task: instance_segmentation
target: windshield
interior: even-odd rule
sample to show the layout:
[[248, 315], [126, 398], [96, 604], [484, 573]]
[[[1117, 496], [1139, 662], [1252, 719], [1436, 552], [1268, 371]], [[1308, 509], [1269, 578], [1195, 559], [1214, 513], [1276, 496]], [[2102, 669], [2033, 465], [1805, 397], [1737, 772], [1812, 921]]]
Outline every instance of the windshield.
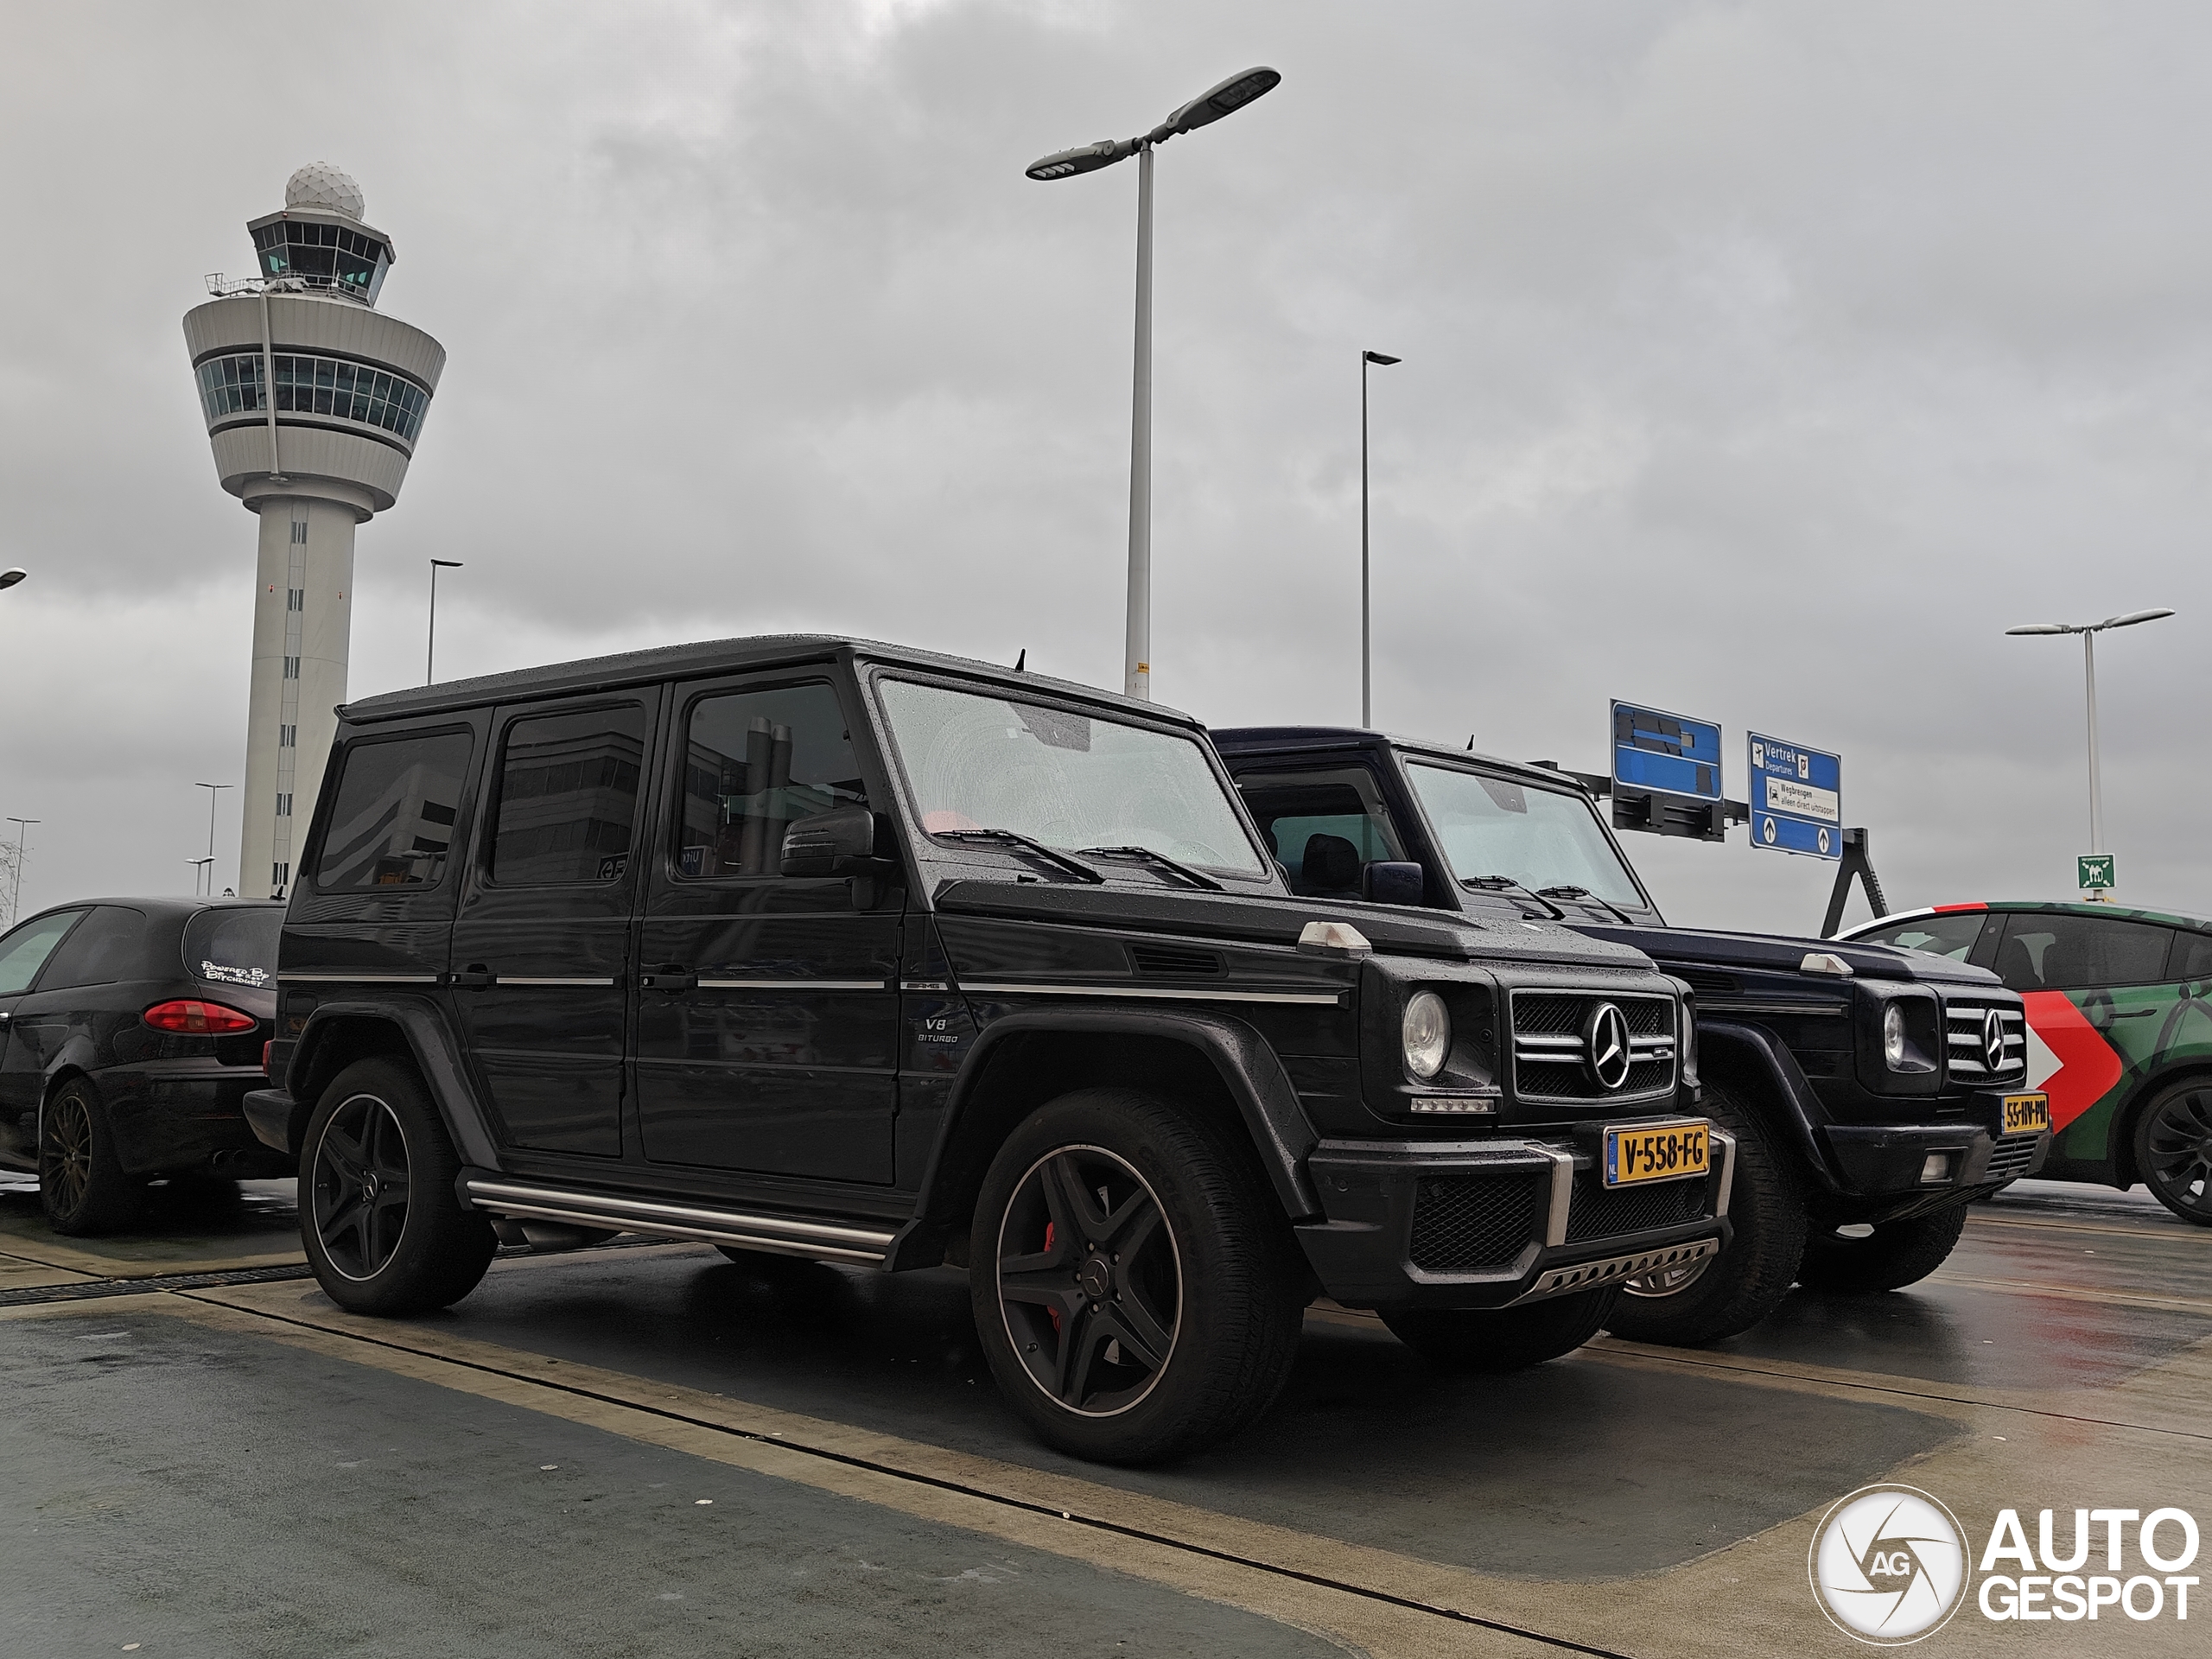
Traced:
[[187, 972], [205, 982], [273, 988], [277, 963], [278, 944], [285, 912], [280, 906], [216, 907], [200, 911], [187, 922], [181, 950]]
[[880, 700], [925, 831], [935, 836], [980, 830], [1009, 831], [1061, 851], [1138, 846], [1187, 864], [1257, 878], [1267, 872], [1205, 751], [1192, 738], [1031, 703], [896, 679], [880, 683]]
[[1458, 880], [1503, 876], [1533, 892], [1567, 887], [1582, 888], [1607, 904], [1643, 909], [1649, 904], [1586, 801], [1567, 794], [1436, 766], [1409, 763], [1407, 771]]

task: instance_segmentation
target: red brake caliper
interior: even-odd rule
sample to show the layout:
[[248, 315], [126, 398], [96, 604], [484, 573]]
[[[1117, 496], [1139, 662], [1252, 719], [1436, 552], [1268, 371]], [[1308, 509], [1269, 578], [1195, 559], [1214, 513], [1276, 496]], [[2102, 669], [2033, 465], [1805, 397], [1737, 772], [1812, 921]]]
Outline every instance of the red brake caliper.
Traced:
[[[1055, 1244], [1055, 1224], [1048, 1219], [1044, 1242], [1044, 1252], [1049, 1255], [1053, 1251]], [[1047, 1312], [1056, 1337], [1061, 1332], [1061, 1315], [1058, 1307], [1050, 1307]]]

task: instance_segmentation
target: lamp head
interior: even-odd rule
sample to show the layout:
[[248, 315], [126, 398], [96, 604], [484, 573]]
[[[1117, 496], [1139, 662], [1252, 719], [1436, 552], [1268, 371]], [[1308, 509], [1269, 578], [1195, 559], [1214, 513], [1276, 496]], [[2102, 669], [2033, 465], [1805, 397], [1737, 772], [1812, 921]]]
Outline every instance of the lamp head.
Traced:
[[0, 590], [10, 588], [24, 580], [29, 573], [22, 568], [10, 568], [0, 571]]
[[2008, 628], [2005, 632], [2008, 636], [2067, 634], [2083, 631], [2078, 626], [2048, 622], [2048, 624], [2027, 625]]
[[1106, 140], [1049, 155], [1024, 168], [1027, 177], [1040, 181], [1049, 181], [1099, 169], [1114, 164], [1136, 152], [1139, 144], [1135, 139]]
[[1225, 79], [1172, 113], [1161, 125], [1168, 134], [1185, 134], [1227, 116], [1274, 88], [1283, 79], [1279, 72], [1263, 66], [1256, 67]]
[[1363, 360], [1368, 363], [1381, 365], [1391, 365], [1398, 364], [1403, 360], [1400, 358], [1370, 351], [1364, 351]]
[[462, 568], [464, 562], [443, 559], [433, 558], [429, 561], [432, 566], [442, 568]]
[[2130, 626], [2171, 616], [2177, 613], [2169, 608], [2152, 608], [2110, 618], [2095, 626], [2100, 629], [2108, 629]]

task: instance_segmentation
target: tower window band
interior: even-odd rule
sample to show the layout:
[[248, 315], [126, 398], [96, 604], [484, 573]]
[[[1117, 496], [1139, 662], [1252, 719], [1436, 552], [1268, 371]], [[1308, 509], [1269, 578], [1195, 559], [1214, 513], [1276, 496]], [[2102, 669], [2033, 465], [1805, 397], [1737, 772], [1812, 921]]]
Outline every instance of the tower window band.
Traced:
[[[430, 395], [401, 377], [334, 358], [277, 354], [273, 357], [276, 407], [279, 412], [314, 413], [359, 422], [391, 431], [412, 444], [418, 434]], [[211, 359], [199, 371], [205, 414], [211, 423], [230, 415], [264, 411], [270, 407], [258, 353]]]

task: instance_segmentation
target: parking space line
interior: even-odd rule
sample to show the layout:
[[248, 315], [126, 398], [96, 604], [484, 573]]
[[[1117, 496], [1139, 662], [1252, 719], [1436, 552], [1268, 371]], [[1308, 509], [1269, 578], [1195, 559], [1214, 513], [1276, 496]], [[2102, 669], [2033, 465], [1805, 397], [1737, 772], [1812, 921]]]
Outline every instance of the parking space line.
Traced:
[[[291, 1287], [177, 1293], [154, 1303], [160, 1310], [213, 1326], [270, 1338], [815, 1487], [1165, 1584], [1259, 1614], [1376, 1655], [1574, 1653], [1620, 1659], [1618, 1650], [1536, 1628], [1558, 1610], [1555, 1586], [1500, 1579], [879, 1433], [414, 1326], [346, 1315]], [[1606, 1616], [1628, 1636], [1634, 1620]]]

